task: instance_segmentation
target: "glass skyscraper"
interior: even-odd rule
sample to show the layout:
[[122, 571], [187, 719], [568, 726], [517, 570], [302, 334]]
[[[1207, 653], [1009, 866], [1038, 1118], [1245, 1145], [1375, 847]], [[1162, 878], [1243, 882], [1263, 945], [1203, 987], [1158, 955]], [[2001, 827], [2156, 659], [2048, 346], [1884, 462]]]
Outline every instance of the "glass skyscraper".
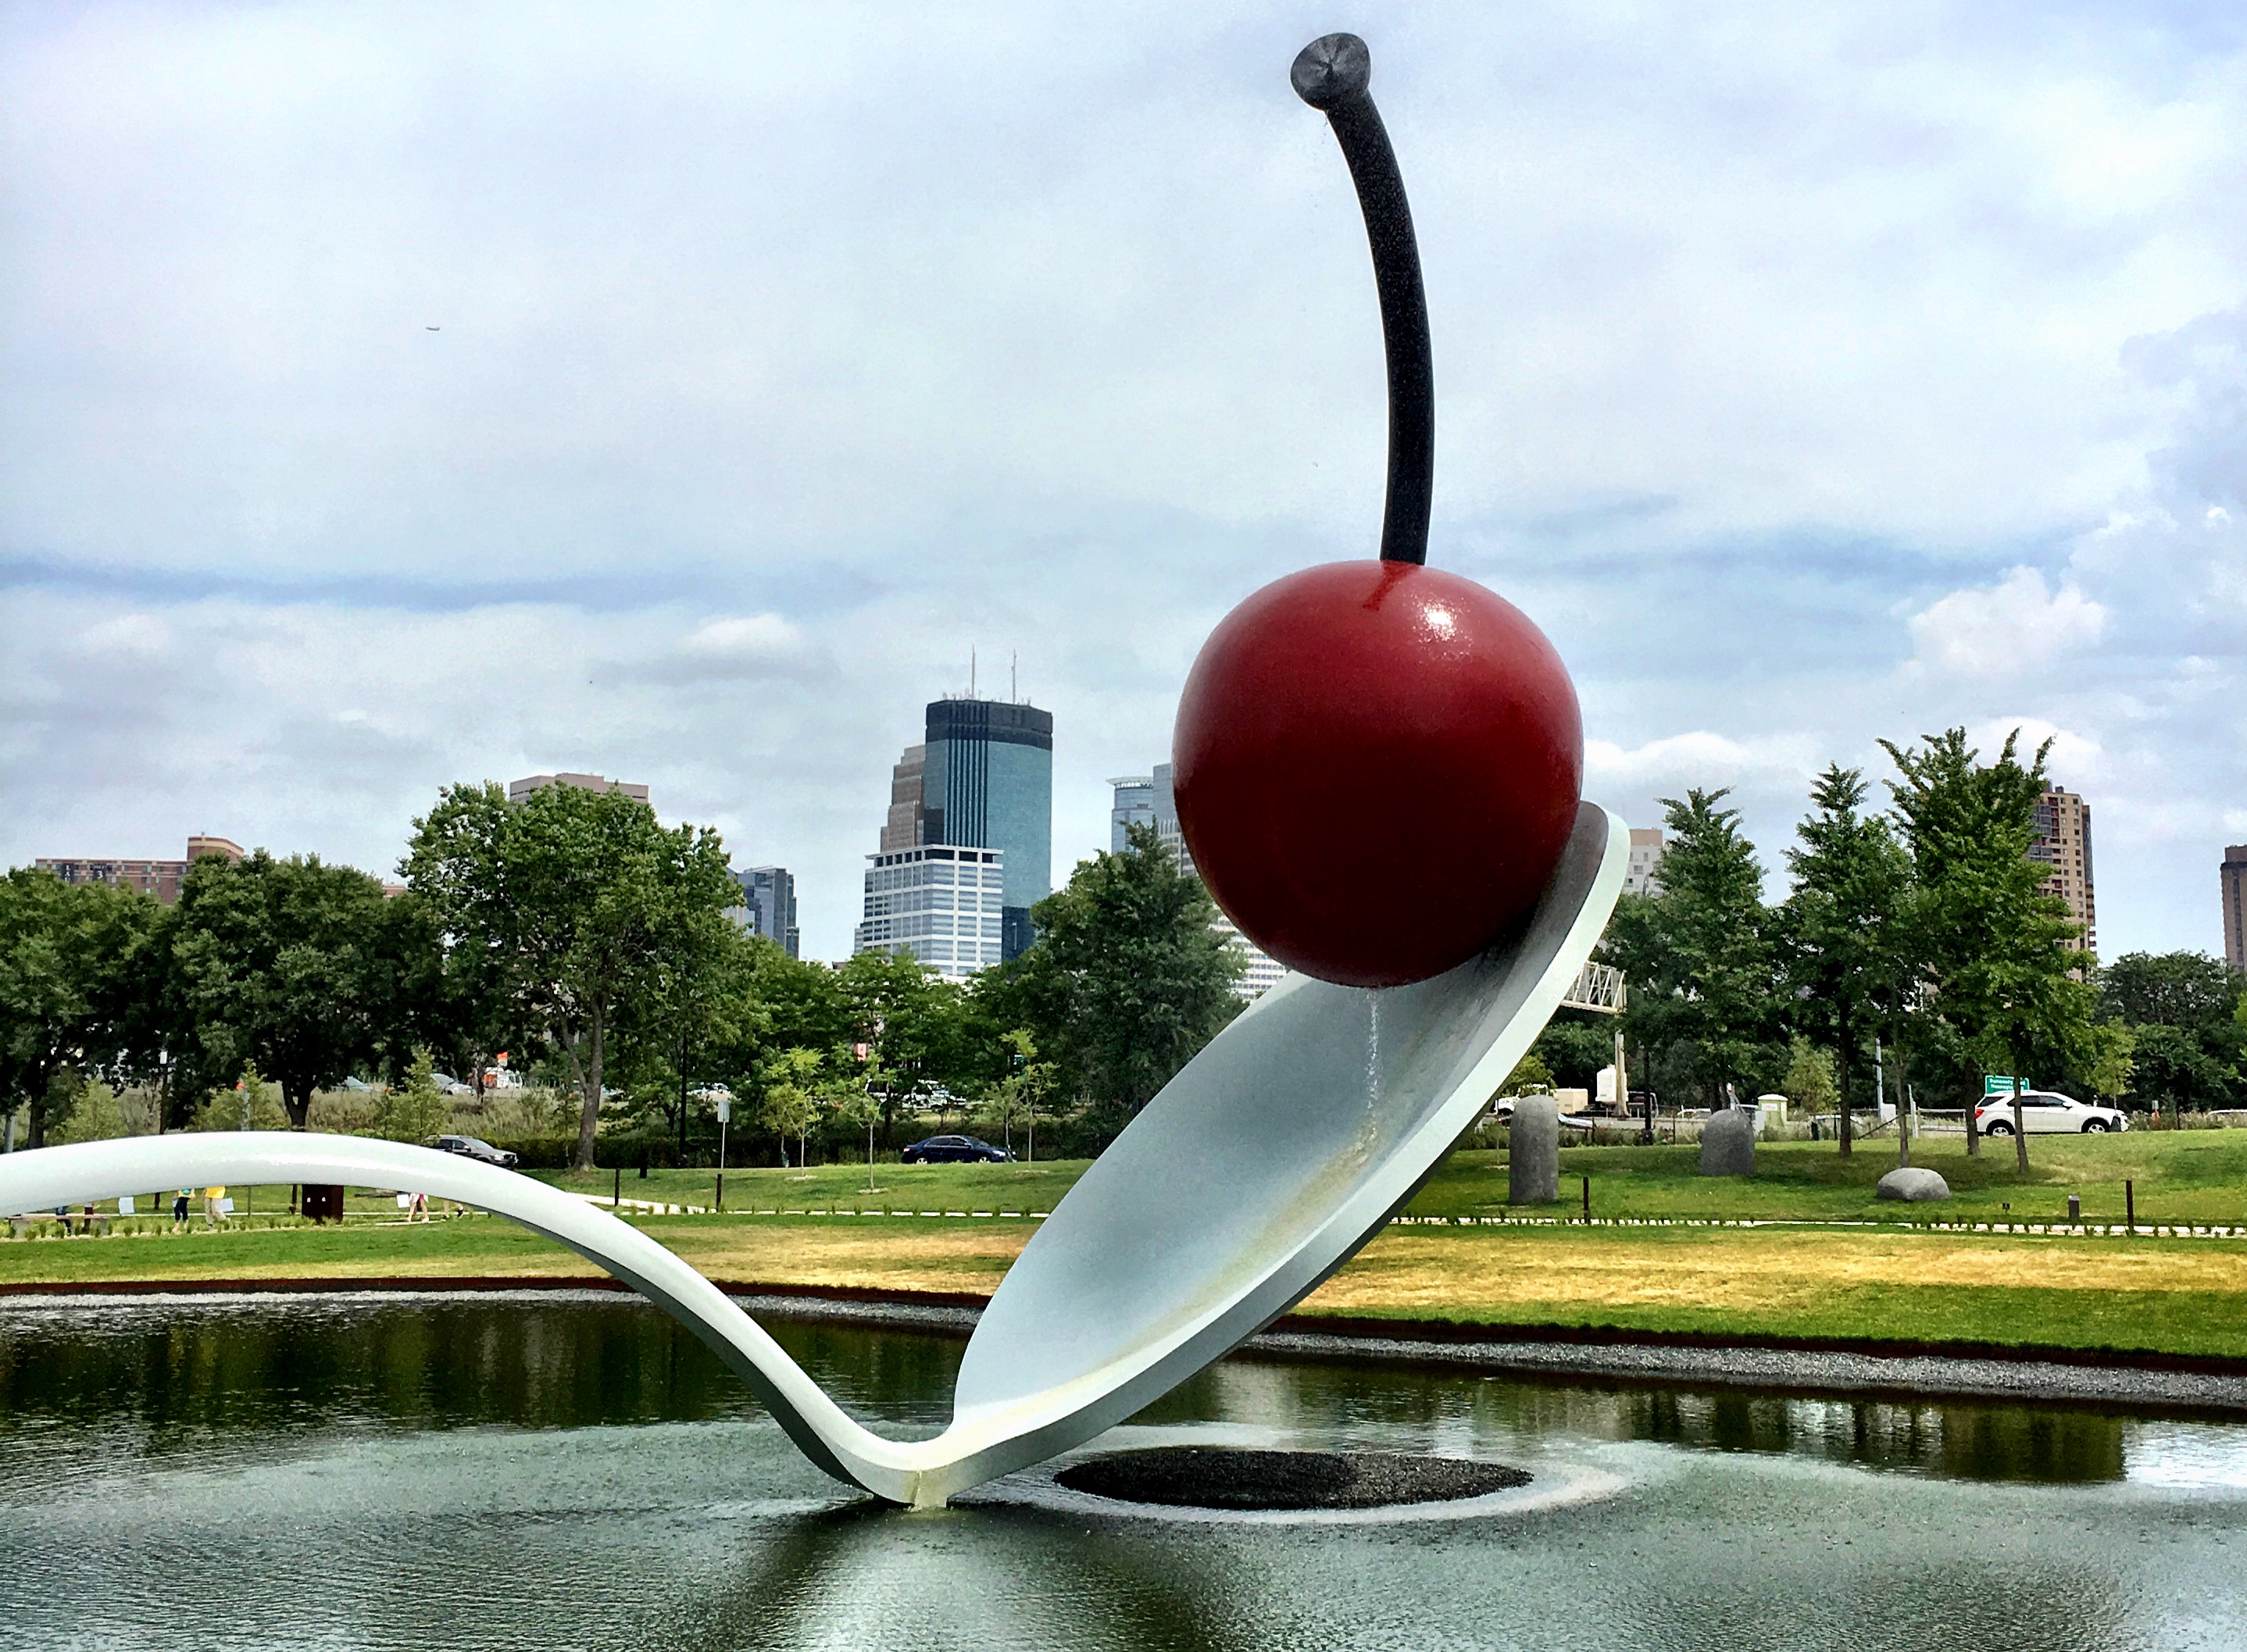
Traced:
[[921, 843], [996, 850], [1003, 853], [1002, 958], [1010, 960], [1027, 949], [1034, 937], [1028, 909], [1051, 892], [1052, 713], [1028, 705], [975, 699], [943, 699], [925, 707]]
[[866, 879], [864, 918], [855, 933], [854, 950], [911, 951], [926, 966], [954, 980], [1019, 956], [1035, 939], [1029, 908], [1050, 892], [1052, 715], [1030, 705], [969, 698], [940, 700], [926, 706], [924, 742], [906, 747], [892, 772], [891, 802]]

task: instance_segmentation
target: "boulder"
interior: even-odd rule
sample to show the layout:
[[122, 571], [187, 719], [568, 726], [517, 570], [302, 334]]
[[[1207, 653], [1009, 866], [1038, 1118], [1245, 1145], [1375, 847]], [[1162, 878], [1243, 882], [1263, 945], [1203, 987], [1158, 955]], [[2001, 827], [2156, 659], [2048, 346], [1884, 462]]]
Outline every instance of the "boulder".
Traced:
[[1754, 1157], [1756, 1127], [1755, 1115], [1745, 1109], [1730, 1108], [1712, 1113], [1703, 1127], [1700, 1141], [1699, 1173], [1705, 1176], [1753, 1176], [1755, 1169]]
[[1509, 1205], [1550, 1204], [1558, 1200], [1559, 1112], [1556, 1099], [1549, 1095], [1520, 1098], [1515, 1105], [1509, 1130]]
[[1876, 1185], [1876, 1197], [1882, 1199], [1911, 1202], [1946, 1201], [1951, 1194], [1943, 1177], [1931, 1170], [1915, 1167], [1901, 1167], [1886, 1173]]

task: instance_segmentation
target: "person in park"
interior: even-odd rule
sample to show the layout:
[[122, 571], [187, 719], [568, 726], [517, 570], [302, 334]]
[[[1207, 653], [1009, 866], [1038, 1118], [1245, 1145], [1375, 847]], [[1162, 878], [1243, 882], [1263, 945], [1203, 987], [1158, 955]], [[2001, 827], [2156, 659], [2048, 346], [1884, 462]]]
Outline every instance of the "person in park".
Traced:
[[226, 1190], [224, 1184], [215, 1184], [204, 1188], [206, 1226], [215, 1228], [220, 1224], [222, 1218], [222, 1204]]

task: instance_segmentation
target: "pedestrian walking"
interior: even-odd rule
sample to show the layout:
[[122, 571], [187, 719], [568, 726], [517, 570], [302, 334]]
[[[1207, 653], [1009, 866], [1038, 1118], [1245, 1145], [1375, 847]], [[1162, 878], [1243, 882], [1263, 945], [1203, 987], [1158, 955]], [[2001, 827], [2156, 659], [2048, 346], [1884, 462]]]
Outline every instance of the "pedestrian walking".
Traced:
[[173, 1229], [174, 1232], [185, 1230], [189, 1221], [189, 1206], [192, 1192], [191, 1188], [181, 1188], [176, 1192], [172, 1207]]
[[222, 1219], [221, 1203], [227, 1191], [222, 1184], [206, 1187], [204, 1192], [206, 1222], [208, 1227], [216, 1227]]

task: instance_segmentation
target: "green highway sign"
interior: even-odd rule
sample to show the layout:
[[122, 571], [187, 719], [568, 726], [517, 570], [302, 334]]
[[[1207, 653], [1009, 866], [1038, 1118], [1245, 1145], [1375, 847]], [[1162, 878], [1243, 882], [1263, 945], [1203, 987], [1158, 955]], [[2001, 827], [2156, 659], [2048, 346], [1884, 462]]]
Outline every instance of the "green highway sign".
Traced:
[[[2016, 1081], [2012, 1075], [1984, 1075], [1984, 1097], [2011, 1094]], [[2020, 1081], [2020, 1088], [2025, 1090], [2032, 1087], [2025, 1081]]]

